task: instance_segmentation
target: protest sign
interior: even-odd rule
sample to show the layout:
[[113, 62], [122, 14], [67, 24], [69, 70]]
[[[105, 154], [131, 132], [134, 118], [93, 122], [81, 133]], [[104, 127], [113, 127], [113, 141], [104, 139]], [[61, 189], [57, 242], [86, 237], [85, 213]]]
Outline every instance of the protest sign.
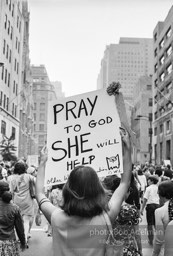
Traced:
[[123, 172], [122, 151], [121, 137], [119, 132], [119, 128], [121, 125], [115, 101], [115, 97], [107, 94], [106, 89], [103, 89], [71, 97], [59, 99], [56, 101], [49, 102], [48, 117], [48, 134], [47, 138], [48, 156], [48, 160], [46, 164], [45, 185], [57, 184], [66, 182], [67, 179], [72, 169], [79, 165], [87, 165], [93, 167], [100, 177], [103, 177], [109, 175], [118, 174]]

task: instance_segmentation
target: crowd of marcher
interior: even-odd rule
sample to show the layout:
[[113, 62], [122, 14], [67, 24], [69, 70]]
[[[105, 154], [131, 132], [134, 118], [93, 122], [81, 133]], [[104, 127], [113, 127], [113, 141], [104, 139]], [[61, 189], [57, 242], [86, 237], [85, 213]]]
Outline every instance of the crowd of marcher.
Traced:
[[65, 184], [59, 184], [45, 189], [44, 185], [45, 169], [47, 158], [47, 148], [42, 149], [39, 167], [29, 166], [23, 160], [19, 160], [12, 166], [7, 166], [2, 162], [0, 165], [0, 256], [19, 256], [21, 250], [29, 249], [29, 239], [32, 239], [31, 229], [36, 216], [42, 212], [48, 221], [48, 236], [52, 237], [54, 255], [63, 256], [61, 255], [104, 256], [143, 256], [143, 234], [140, 229], [140, 221], [146, 213], [147, 229], [146, 237], [148, 245], [152, 248], [152, 256], [157, 256], [161, 255], [168, 256], [173, 256], [172, 236], [173, 214], [173, 172], [170, 166], [155, 166], [148, 163], [144, 165], [133, 165], [131, 161], [131, 146], [129, 134], [125, 129], [121, 129], [121, 134], [123, 146], [123, 166], [124, 170], [121, 176], [116, 175], [110, 176], [100, 179], [95, 171], [89, 166], [78, 166], [71, 172], [67, 181]]

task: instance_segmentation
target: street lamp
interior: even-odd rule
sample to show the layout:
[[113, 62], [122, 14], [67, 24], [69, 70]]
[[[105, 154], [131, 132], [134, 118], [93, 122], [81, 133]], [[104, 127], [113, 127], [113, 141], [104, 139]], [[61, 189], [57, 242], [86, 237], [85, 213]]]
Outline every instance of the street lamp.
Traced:
[[[137, 117], [133, 120], [144, 120], [148, 121], [150, 125], [149, 132], [149, 136], [150, 140], [149, 145], [149, 163], [152, 163], [152, 115], [151, 117], [149, 116], [141, 115], [137, 115]], [[141, 119], [143, 118], [148, 118], [146, 119]]]

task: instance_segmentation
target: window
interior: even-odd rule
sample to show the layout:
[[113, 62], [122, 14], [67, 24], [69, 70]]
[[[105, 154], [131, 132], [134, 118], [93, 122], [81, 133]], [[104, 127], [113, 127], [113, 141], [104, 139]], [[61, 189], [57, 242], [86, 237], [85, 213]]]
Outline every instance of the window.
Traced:
[[33, 118], [34, 116], [34, 121], [36, 121], [36, 114], [34, 112]]
[[152, 98], [149, 98], [148, 106], [149, 104], [149, 106], [153, 106], [153, 102]]
[[7, 82], [7, 69], [5, 69], [5, 85]]
[[158, 135], [157, 134], [157, 127], [155, 127], [154, 130], [154, 136]]
[[11, 53], [12, 53], [10, 49], [9, 56], [9, 63], [11, 63]]
[[44, 124], [39, 124], [39, 129], [40, 131], [44, 131]]
[[160, 61], [160, 65], [164, 64], [164, 61], [165, 59], [163, 54], [162, 56], [159, 61]]
[[3, 81], [4, 75], [4, 66], [2, 66], [2, 71], [1, 78]]
[[171, 142], [172, 141], [168, 140], [166, 142], [166, 159], [169, 159], [170, 161], [171, 151]]
[[10, 33], [10, 21], [8, 21], [8, 29], [7, 32], [9, 36]]
[[16, 118], [17, 116], [17, 106], [15, 106], [14, 114]]
[[7, 26], [7, 15], [5, 13], [5, 18], [4, 27], [6, 30]]
[[170, 132], [170, 127], [171, 123], [169, 119], [166, 123], [166, 132]]
[[10, 37], [12, 40], [13, 36], [13, 27], [11, 25], [11, 30]]
[[6, 40], [4, 38], [3, 43], [3, 54], [5, 54], [6, 44]]
[[44, 113], [40, 113], [40, 121], [45, 121], [45, 114]]
[[6, 135], [6, 122], [2, 120], [1, 123], [1, 133], [4, 135]]
[[154, 40], [156, 43], [157, 39], [157, 33], [155, 33], [154, 36]]
[[8, 73], [8, 87], [10, 87], [10, 73]]
[[163, 124], [160, 124], [160, 133], [163, 133]]
[[12, 18], [14, 15], [14, 3], [12, 6]]
[[162, 156], [163, 148], [163, 144], [164, 143], [160, 142], [160, 162], [161, 164], [163, 160]]
[[6, 55], [6, 59], [8, 59], [8, 55], [9, 47], [7, 43]]
[[160, 76], [160, 80], [161, 82], [164, 81], [165, 75], [163, 71]]
[[37, 105], [38, 104], [34, 103], [34, 110], [36, 110]]
[[16, 131], [15, 127], [12, 127], [11, 139], [13, 139], [14, 140], [16, 136], [14, 135], [16, 135]]
[[166, 53], [168, 57], [172, 52], [172, 45], [171, 45], [167, 48]]
[[156, 58], [157, 54], [157, 47], [154, 52], [154, 55]]
[[170, 26], [166, 33], [166, 37], [169, 38], [171, 35], [171, 28]]
[[7, 96], [6, 100], [7, 100], [6, 105], [6, 109], [8, 112], [9, 106], [9, 98]]
[[164, 40], [163, 38], [159, 44], [160, 49], [162, 49], [164, 45]]
[[154, 82], [155, 87], [159, 86], [158, 85], [158, 80], [157, 78]]
[[3, 92], [1, 90], [0, 95], [0, 106], [2, 106], [3, 98]]
[[18, 94], [18, 84], [16, 82], [16, 97]]
[[154, 67], [154, 71], [156, 72], [158, 68], [158, 64], [156, 63]]
[[45, 103], [40, 103], [40, 110], [44, 111], [45, 109]]
[[172, 71], [172, 64], [170, 64], [166, 69], [168, 76]]

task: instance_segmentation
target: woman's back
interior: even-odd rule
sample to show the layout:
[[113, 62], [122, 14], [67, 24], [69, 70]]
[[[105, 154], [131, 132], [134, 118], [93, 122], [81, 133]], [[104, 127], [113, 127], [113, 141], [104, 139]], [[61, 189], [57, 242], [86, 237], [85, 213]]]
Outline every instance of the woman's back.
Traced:
[[53, 235], [53, 244], [54, 250], [59, 256], [68, 255], [72, 256], [76, 255], [80, 256], [100, 256], [105, 255], [105, 244], [108, 238], [109, 232], [107, 228], [105, 219], [103, 214], [90, 218], [84, 218], [76, 216], [68, 216], [62, 209], [58, 208], [52, 213], [51, 219], [51, 223]]

